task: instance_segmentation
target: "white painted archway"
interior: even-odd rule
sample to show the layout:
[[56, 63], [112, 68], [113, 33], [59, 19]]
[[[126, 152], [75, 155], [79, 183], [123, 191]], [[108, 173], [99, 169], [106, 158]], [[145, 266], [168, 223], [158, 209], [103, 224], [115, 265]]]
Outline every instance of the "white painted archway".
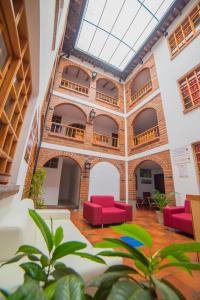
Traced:
[[102, 162], [98, 163], [92, 168], [90, 172], [89, 185], [89, 200], [91, 195], [110, 195], [114, 196], [115, 200], [120, 200], [120, 175], [118, 170], [115, 166], [110, 163], [106, 162]]

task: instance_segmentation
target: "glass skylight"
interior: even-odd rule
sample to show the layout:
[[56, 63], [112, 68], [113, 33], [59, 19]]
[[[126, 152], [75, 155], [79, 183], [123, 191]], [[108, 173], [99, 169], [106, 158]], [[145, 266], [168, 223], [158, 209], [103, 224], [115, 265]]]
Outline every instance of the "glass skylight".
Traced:
[[169, 8], [175, 0], [87, 0], [86, 6], [77, 39], [75, 48], [99, 59], [123, 71], [124, 69], [145, 41], [158, 24]]

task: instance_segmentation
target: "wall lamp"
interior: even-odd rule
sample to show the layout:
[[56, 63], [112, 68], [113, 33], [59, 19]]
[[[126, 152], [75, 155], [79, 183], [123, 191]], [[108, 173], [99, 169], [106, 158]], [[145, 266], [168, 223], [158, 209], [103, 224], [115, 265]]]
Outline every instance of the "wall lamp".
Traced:
[[93, 71], [92, 74], [92, 80], [94, 81], [95, 80], [97, 76], [97, 72], [95, 71]]
[[89, 114], [89, 120], [92, 121], [94, 120], [96, 116], [96, 111], [95, 113], [94, 109], [92, 109]]
[[84, 163], [84, 167], [86, 170], [90, 170], [91, 168], [91, 161], [90, 163], [87, 159]]

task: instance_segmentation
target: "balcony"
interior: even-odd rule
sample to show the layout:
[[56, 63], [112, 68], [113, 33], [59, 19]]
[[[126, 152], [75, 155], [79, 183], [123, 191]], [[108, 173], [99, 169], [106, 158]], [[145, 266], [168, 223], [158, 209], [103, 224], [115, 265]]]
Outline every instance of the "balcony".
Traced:
[[135, 93], [131, 96], [130, 105], [131, 105], [141, 98], [149, 92], [152, 88], [152, 82], [151, 80], [145, 84]]
[[99, 101], [109, 104], [113, 106], [118, 107], [119, 105], [118, 94], [118, 90], [117, 86], [114, 85], [112, 81], [105, 79], [98, 79], [96, 85], [96, 100]]
[[145, 68], [136, 75], [131, 84], [131, 97], [129, 103], [130, 106], [147, 94], [152, 89], [152, 85], [151, 76], [149, 68]]
[[93, 133], [93, 143], [96, 144], [100, 145], [101, 146], [113, 147], [118, 148], [119, 144], [118, 146], [118, 138], [117, 138], [110, 136], [102, 134], [97, 133]]
[[149, 108], [142, 110], [136, 117], [133, 122], [133, 140], [134, 148], [148, 143], [153, 142], [159, 138], [159, 129], [156, 110], [153, 108]]
[[61, 87], [66, 89], [69, 90], [74, 91], [80, 94], [82, 94], [88, 96], [89, 92], [89, 88], [87, 87], [76, 83], [62, 78], [61, 81]]
[[60, 104], [55, 107], [54, 110], [52, 118], [51, 123], [50, 135], [53, 135], [58, 137], [65, 138], [80, 142], [84, 142], [86, 121], [87, 119], [85, 113], [78, 107], [74, 105], [70, 104]]
[[82, 95], [87, 96], [89, 95], [90, 82], [90, 78], [88, 74], [85, 71], [80, 68], [76, 66], [71, 65], [64, 68], [62, 74], [60, 86], [61, 87], [63, 88]]
[[156, 126], [155, 127], [148, 130], [134, 137], [134, 146], [137, 146], [142, 145], [147, 143], [152, 142], [159, 137], [159, 128], [160, 127]]
[[110, 117], [106, 115], [99, 115], [94, 119], [93, 128], [93, 144], [98, 146], [117, 149], [119, 148], [119, 142], [118, 131], [119, 131], [117, 122]]
[[67, 137], [73, 139], [77, 141], [84, 141], [84, 138], [85, 130], [77, 128], [63, 124], [52, 122], [51, 125], [51, 132], [57, 134], [55, 135], [59, 135], [63, 137]]

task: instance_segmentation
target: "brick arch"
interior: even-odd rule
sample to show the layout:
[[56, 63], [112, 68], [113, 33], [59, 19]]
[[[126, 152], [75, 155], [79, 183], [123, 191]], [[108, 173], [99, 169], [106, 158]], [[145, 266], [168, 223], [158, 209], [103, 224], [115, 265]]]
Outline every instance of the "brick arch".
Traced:
[[128, 85], [128, 88], [132, 89], [131, 88], [131, 87], [133, 83], [133, 82], [141, 72], [145, 70], [149, 70], [150, 76], [151, 78], [151, 68], [147, 66], [143, 66], [142, 68], [138, 70], [134, 76], [130, 81]]
[[101, 80], [106, 80], [112, 83], [115, 87], [117, 91], [117, 95], [119, 98], [119, 87], [118, 86], [112, 79], [104, 77], [98, 77], [98, 79], [96, 81], [96, 85], [97, 87], [97, 82]]
[[174, 187], [172, 171], [171, 162], [169, 151], [166, 151], [159, 153], [140, 158], [136, 160], [131, 161], [129, 164], [129, 195], [130, 199], [135, 200], [136, 200], [136, 181], [135, 174], [136, 170], [143, 162], [148, 161], [152, 161], [158, 164], [162, 168], [164, 176], [165, 192], [167, 193], [174, 192]]
[[62, 74], [65, 68], [74, 67], [78, 68], [84, 72], [84, 73], [88, 75], [89, 79], [89, 82], [91, 82], [91, 75], [88, 70], [83, 68], [82, 66], [74, 64], [75, 63], [69, 63], [63, 67], [62, 70]]
[[60, 151], [54, 151], [56, 150], [52, 151], [54, 152], [50, 151], [45, 156], [41, 156], [40, 159], [39, 164], [40, 162], [39, 166], [42, 167], [51, 159], [57, 157], [64, 157], [69, 158], [76, 162], [79, 166], [81, 170], [82, 173], [83, 169], [83, 164], [82, 160], [77, 157], [75, 157], [72, 153], [68, 153]]
[[117, 161], [109, 162], [111, 161], [104, 158], [96, 157], [93, 159], [91, 159], [91, 168], [92, 168], [97, 164], [101, 162], [107, 162], [111, 164], [117, 168], [120, 173], [121, 169], [117, 163]]
[[62, 105], [71, 106], [72, 106], [76, 108], [82, 112], [85, 117], [87, 123], [87, 119], [88, 117], [84, 110], [82, 109], [83, 108], [73, 103], [67, 103], [64, 101], [60, 103], [54, 106], [53, 111], [54, 113], [55, 108]]
[[110, 114], [102, 113], [100, 113], [96, 115], [96, 118], [100, 116], [104, 116], [113, 120], [113, 121], [116, 125], [118, 129], [119, 132], [120, 125], [119, 127], [119, 122], [112, 116], [108, 115]]

